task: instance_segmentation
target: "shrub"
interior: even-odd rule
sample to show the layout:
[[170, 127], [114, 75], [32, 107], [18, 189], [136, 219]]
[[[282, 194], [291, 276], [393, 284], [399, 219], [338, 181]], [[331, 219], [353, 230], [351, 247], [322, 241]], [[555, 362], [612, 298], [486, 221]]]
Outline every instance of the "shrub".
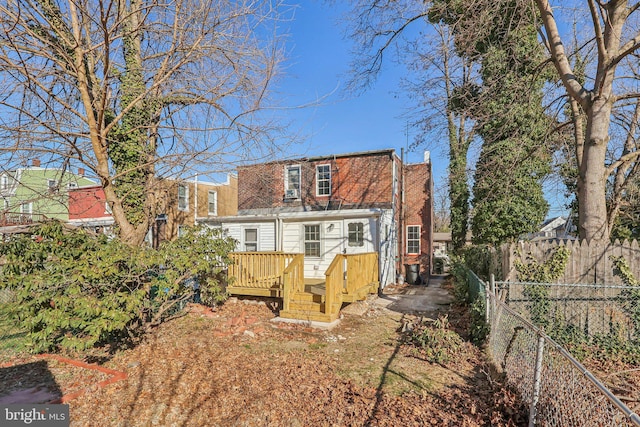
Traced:
[[227, 261], [227, 253], [233, 249], [233, 241], [222, 239], [216, 230], [192, 229], [185, 236], [164, 245], [158, 250], [131, 246], [83, 231], [67, 230], [60, 222], [49, 222], [36, 227], [28, 234], [14, 235], [0, 244], [0, 254], [4, 263], [0, 273], [0, 288], [9, 288], [15, 292], [16, 317], [28, 330], [28, 345], [32, 352], [40, 352], [60, 349], [81, 350], [100, 344], [111, 343], [115, 344], [136, 336], [147, 328], [171, 317], [177, 307], [184, 304], [193, 294], [193, 288], [186, 285], [186, 279], [193, 277], [200, 278], [202, 288], [215, 299], [221, 294], [215, 278]]
[[416, 326], [408, 335], [406, 339], [407, 343], [414, 346], [417, 354], [432, 363], [445, 364], [452, 360], [459, 352], [460, 348], [463, 344], [462, 338], [454, 331], [449, 329], [449, 322], [446, 316], [442, 316], [428, 324], [422, 323]]

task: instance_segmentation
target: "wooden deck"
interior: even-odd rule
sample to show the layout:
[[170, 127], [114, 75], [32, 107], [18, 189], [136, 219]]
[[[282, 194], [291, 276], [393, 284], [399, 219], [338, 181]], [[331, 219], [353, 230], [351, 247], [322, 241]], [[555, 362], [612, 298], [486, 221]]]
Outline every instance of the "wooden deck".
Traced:
[[336, 256], [325, 273], [325, 280], [311, 279], [304, 279], [304, 256], [300, 254], [289, 254], [278, 252], [247, 252], [230, 254], [234, 263], [229, 266], [228, 274], [230, 282], [226, 289], [231, 295], [239, 295], [278, 297], [283, 299], [283, 308], [280, 312], [281, 317], [301, 320], [331, 322], [337, 319], [343, 304], [365, 299], [368, 294], [377, 292], [379, 286], [377, 253], [371, 253]]

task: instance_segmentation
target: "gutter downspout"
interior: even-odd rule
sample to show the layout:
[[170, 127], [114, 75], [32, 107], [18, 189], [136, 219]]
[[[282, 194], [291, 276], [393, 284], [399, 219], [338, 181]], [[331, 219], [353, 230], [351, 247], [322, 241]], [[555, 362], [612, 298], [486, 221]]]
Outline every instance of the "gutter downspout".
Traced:
[[198, 203], [198, 175], [196, 172], [195, 176], [194, 187], [195, 187], [194, 192], [194, 226], [197, 225], [197, 221]]
[[[399, 254], [400, 264], [398, 267], [399, 271], [402, 271], [404, 265], [405, 235], [404, 224], [404, 220], [405, 188], [405, 179], [404, 156], [404, 148], [401, 148], [400, 169], [400, 184], [399, 182], [400, 189], [399, 224], [398, 236]], [[406, 278], [406, 272], [404, 272], [405, 280]]]

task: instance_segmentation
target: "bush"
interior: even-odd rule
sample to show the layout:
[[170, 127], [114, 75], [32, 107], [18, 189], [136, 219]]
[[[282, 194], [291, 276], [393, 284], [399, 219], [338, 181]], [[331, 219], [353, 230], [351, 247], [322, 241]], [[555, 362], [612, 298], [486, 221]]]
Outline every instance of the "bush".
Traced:
[[168, 318], [193, 295], [193, 288], [186, 285], [186, 279], [196, 277], [201, 283], [201, 289], [214, 300], [222, 297], [216, 278], [234, 245], [233, 241], [221, 238], [218, 230], [192, 229], [185, 236], [164, 245], [158, 250], [131, 246], [83, 231], [69, 231], [60, 222], [49, 222], [36, 227], [28, 234], [14, 235], [0, 244], [0, 254], [4, 263], [0, 273], [0, 288], [9, 288], [15, 292], [16, 317], [28, 330], [28, 346], [34, 353], [61, 349], [82, 350], [101, 344], [109, 343], [116, 344], [133, 337]]
[[492, 274], [495, 276], [496, 280], [500, 280], [502, 274], [500, 262], [500, 258], [495, 248], [489, 245], [472, 245], [464, 248], [463, 254], [465, 265], [475, 273], [480, 278], [485, 281], [489, 281]]
[[445, 364], [452, 360], [459, 352], [460, 348], [463, 344], [462, 338], [454, 331], [449, 329], [449, 323], [447, 317], [445, 316], [435, 320], [430, 324], [420, 324], [415, 327], [407, 337], [406, 342], [416, 348], [416, 353], [431, 363]]

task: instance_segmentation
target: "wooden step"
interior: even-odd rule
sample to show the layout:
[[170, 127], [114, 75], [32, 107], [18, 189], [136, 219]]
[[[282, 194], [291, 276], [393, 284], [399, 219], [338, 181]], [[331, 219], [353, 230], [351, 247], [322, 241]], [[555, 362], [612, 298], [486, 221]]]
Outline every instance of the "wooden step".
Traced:
[[298, 292], [293, 295], [292, 300], [297, 301], [303, 301], [321, 303], [325, 301], [325, 296], [323, 295], [316, 294], [305, 292]]
[[308, 301], [302, 300], [294, 300], [289, 302], [289, 310], [294, 311], [311, 311], [321, 313], [325, 312], [325, 303], [323, 302]]

